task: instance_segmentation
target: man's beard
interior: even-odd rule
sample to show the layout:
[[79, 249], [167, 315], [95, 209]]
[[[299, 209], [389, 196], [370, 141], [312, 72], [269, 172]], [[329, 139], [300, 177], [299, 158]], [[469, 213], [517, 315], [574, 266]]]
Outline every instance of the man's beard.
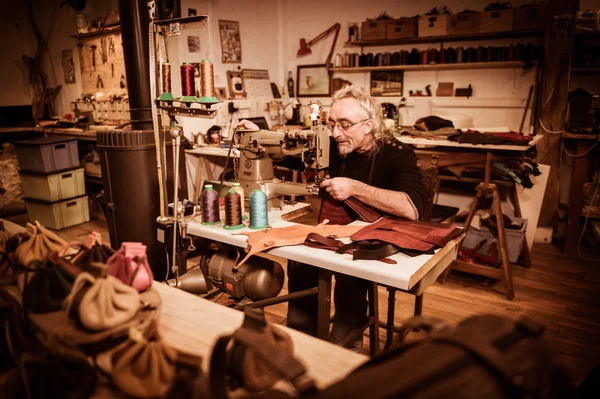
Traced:
[[337, 141], [339, 155], [344, 158], [352, 152], [353, 152], [354, 148], [350, 142], [348, 141], [339, 141], [335, 140]]

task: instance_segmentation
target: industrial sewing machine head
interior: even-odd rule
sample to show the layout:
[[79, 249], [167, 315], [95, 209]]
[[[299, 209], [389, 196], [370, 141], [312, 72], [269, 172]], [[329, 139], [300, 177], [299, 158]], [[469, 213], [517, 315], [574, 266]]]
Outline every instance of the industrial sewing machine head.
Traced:
[[[256, 189], [263, 191], [267, 196], [269, 208], [280, 207], [283, 203], [283, 195], [314, 195], [318, 190], [319, 172], [329, 167], [329, 131], [326, 126], [319, 125], [307, 130], [296, 130], [284, 132], [277, 132], [265, 130], [251, 131], [237, 131], [236, 146], [240, 154], [238, 164], [236, 168], [236, 177], [247, 194]], [[282, 164], [286, 167], [298, 170], [312, 169], [315, 173], [316, 179], [315, 183], [302, 183], [288, 182], [275, 178], [273, 164]]]

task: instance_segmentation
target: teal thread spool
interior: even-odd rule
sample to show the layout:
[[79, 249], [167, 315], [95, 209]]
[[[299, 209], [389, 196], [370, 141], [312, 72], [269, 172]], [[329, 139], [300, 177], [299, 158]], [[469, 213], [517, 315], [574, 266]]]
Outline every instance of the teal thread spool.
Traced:
[[202, 223], [204, 225], [214, 225], [220, 223], [219, 204], [218, 193], [214, 190], [212, 185], [205, 185], [204, 189], [201, 194]]
[[250, 222], [249, 227], [252, 229], [263, 229], [268, 227], [268, 215], [267, 198], [265, 193], [260, 190], [256, 189], [249, 195], [250, 211]]
[[235, 191], [240, 195], [241, 199], [241, 208], [242, 220], [247, 220], [248, 217], [245, 214], [245, 193], [243, 187], [241, 187], [240, 183], [235, 182], [237, 183], [233, 183], [232, 188]]
[[241, 199], [240, 195], [231, 188], [225, 196], [225, 223], [224, 228], [230, 230], [234, 230], [243, 228], [244, 226], [242, 222], [241, 207], [240, 203]]

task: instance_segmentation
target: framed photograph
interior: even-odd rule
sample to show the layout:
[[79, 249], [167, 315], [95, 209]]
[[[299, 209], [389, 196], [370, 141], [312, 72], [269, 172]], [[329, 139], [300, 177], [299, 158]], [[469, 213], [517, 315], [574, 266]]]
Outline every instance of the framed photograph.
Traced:
[[241, 71], [228, 71], [227, 73], [229, 93], [233, 99], [246, 99], [246, 92], [244, 84], [243, 76]]
[[196, 53], [200, 52], [200, 37], [198, 36], [189, 36], [187, 37], [188, 45], [188, 52], [192, 53]]
[[242, 63], [242, 58], [241, 42], [240, 35], [239, 22], [235, 21], [219, 20], [219, 28], [222, 52], [222, 63]]
[[316, 65], [299, 65], [297, 68], [297, 97], [326, 97], [331, 95], [330, 75], [326, 64], [318, 64]]
[[64, 80], [66, 84], [72, 84], [76, 83], [75, 74], [75, 67], [73, 57], [73, 50], [62, 50], [62, 61], [64, 76]]
[[401, 97], [403, 94], [403, 81], [404, 71], [401, 70], [397, 71], [371, 71], [371, 85], [370, 94], [373, 96], [396, 96]]

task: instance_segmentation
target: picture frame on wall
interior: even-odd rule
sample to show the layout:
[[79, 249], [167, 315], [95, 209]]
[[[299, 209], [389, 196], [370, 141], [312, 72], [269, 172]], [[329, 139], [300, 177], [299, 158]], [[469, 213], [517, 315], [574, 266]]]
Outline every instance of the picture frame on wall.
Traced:
[[242, 53], [240, 31], [239, 21], [218, 20], [222, 52], [222, 63], [242, 63]]
[[331, 76], [328, 68], [326, 64], [316, 64], [314, 65], [299, 65], [297, 68], [297, 81], [296, 88], [298, 97], [326, 97], [331, 96]]
[[396, 71], [371, 71], [371, 83], [370, 94], [373, 96], [379, 96], [386, 97], [394, 96], [401, 97], [403, 94], [403, 83], [404, 71], [400, 70]]

